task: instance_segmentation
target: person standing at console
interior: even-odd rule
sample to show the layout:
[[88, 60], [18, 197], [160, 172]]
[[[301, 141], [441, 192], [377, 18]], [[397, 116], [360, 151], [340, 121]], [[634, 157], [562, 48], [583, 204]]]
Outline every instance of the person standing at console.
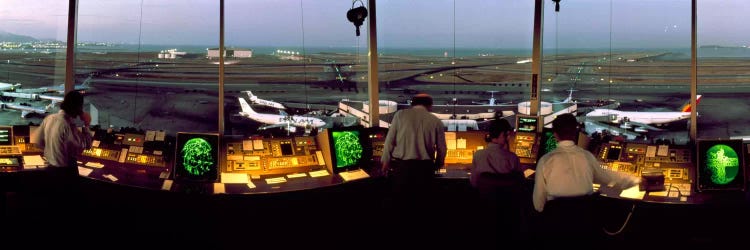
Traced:
[[405, 219], [417, 219], [430, 212], [423, 209], [430, 200], [430, 194], [433, 184], [435, 171], [443, 167], [447, 150], [445, 138], [445, 128], [441, 120], [431, 113], [433, 98], [427, 94], [417, 94], [412, 98], [411, 108], [402, 110], [395, 113], [385, 139], [381, 160], [383, 173], [390, 173], [391, 189], [393, 201], [396, 207], [394, 211]]

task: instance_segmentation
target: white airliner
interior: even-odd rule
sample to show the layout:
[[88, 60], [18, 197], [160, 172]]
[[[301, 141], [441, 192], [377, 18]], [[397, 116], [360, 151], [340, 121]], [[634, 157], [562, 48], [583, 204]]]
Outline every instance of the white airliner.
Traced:
[[7, 91], [16, 90], [14, 89], [21, 86], [21, 84], [17, 83], [15, 84], [0, 82], [0, 91]]
[[263, 106], [267, 106], [279, 109], [286, 109], [283, 105], [277, 102], [272, 101], [263, 99], [261, 99], [253, 94], [252, 93], [251, 91], [242, 91], [242, 92], [247, 94], [250, 101], [254, 104], [263, 105]]
[[296, 128], [300, 127], [306, 130], [315, 128], [318, 129], [324, 126], [326, 123], [322, 120], [318, 118], [292, 115], [292, 116], [287, 115], [263, 114], [255, 112], [245, 100], [241, 97], [238, 98], [242, 110], [239, 114], [242, 116], [247, 117], [255, 121], [268, 125], [260, 127], [259, 130], [277, 127], [283, 128], [292, 133], [296, 132]]
[[21, 118], [25, 118], [30, 114], [34, 113], [42, 115], [48, 114], [47, 113], [49, 106], [46, 108], [41, 108], [29, 106], [21, 104], [7, 103], [0, 103], [0, 108], [5, 109], [9, 109], [14, 110], [21, 111]]
[[[628, 129], [633, 128], [638, 132], [644, 132], [647, 130], [662, 130], [653, 126], [667, 125], [668, 124], [674, 122], [689, 119], [691, 114], [691, 107], [689, 103], [681, 107], [680, 111], [653, 111], [649, 112], [635, 111], [623, 111], [608, 109], [596, 109], [586, 114], [586, 117], [596, 120], [614, 124], [620, 124], [620, 127]], [[701, 99], [701, 95], [697, 95], [696, 100], [697, 105]]]
[[[83, 94], [90, 89], [90, 81], [92, 77], [90, 76], [84, 80], [81, 84], [78, 84], [74, 85], [74, 90], [82, 93]], [[65, 88], [64, 84], [59, 84], [59, 85], [48, 87], [43, 87], [39, 89], [46, 89], [46, 92], [54, 92], [60, 94], [64, 94], [65, 92]]]

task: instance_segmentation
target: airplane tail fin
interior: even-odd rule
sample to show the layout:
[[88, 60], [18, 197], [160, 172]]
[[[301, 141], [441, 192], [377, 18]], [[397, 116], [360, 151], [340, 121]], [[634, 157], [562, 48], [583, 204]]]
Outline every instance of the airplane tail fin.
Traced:
[[[683, 112], [691, 112], [692, 108], [689, 101], [686, 104], [681, 107], [680, 111]], [[697, 95], [696, 98], [696, 106], [698, 105], [702, 96], [703, 95]]]
[[81, 84], [81, 86], [85, 87], [89, 87], [90, 85], [90, 81], [92, 80], [92, 76], [91, 75], [87, 77]]
[[575, 89], [571, 88], [569, 90], [569, 94], [567, 98], [562, 101], [562, 103], [571, 103], [572, 101], [572, 95], [574, 90], [575, 92]]
[[242, 112], [249, 114], [254, 114], [256, 113], [245, 100], [241, 97], [238, 98], [238, 99], [240, 103]]
[[256, 97], [252, 92], [248, 90], [249, 91], [243, 91], [241, 92], [246, 93], [249, 99], [249, 100], [253, 101], [257, 99], [257, 95]]

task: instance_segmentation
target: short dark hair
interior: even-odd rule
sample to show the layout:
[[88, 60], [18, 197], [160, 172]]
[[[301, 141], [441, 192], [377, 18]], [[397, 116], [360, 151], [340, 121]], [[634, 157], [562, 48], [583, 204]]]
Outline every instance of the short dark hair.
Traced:
[[83, 95], [77, 91], [69, 91], [64, 97], [64, 99], [60, 105], [60, 108], [67, 114], [75, 117], [82, 113], [83, 104], [84, 100], [83, 99]]
[[560, 140], [574, 140], [578, 135], [578, 128], [579, 124], [575, 116], [569, 113], [565, 113], [558, 116], [553, 120], [552, 124], [553, 128], [553, 132], [557, 135]]
[[491, 121], [488, 128], [489, 137], [492, 138], [497, 138], [500, 134], [504, 132], [511, 131], [512, 129], [511, 125], [510, 124], [507, 120], [500, 118], [502, 119], [496, 119]]
[[428, 94], [424, 93], [420, 93], [412, 97], [411, 104], [411, 106], [421, 105], [426, 107], [430, 107], [433, 105], [433, 101], [432, 97]]

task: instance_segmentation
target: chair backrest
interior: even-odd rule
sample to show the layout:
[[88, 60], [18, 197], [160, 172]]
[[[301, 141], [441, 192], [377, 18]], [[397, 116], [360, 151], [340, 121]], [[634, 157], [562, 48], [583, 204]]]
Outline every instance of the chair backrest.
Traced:
[[563, 197], [554, 199], [546, 202], [542, 215], [542, 226], [547, 235], [554, 238], [558, 237], [566, 239], [589, 239], [595, 237], [597, 233], [596, 213], [595, 202], [595, 195], [584, 195], [586, 196], [568, 197]]

